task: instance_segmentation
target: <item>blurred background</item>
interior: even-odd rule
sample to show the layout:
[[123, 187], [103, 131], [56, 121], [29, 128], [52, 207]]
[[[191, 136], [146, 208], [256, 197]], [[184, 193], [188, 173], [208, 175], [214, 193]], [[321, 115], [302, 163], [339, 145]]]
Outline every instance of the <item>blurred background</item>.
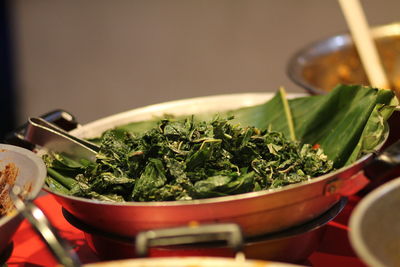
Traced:
[[[286, 73], [286, 63], [296, 51], [310, 43], [338, 33], [347, 32], [346, 24], [337, 0], [198, 0], [141, 0], [92, 1], [86, 0], [2, 0], [1, 5], [0, 24], [0, 75], [1, 79], [0, 108], [1, 123], [0, 136], [26, 121], [27, 117], [39, 115], [58, 108], [64, 109], [74, 114], [81, 124], [109, 115], [145, 105], [183, 98], [218, 94], [275, 91], [282, 85], [290, 92], [302, 92], [300, 88], [290, 81]], [[362, 0], [370, 25], [376, 25], [400, 21], [400, 0]]]

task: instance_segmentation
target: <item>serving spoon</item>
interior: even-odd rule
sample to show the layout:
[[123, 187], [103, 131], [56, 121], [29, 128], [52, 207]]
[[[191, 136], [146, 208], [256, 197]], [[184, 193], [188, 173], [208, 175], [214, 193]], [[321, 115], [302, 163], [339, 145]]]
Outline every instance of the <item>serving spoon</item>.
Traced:
[[55, 125], [41, 118], [34, 117], [28, 119], [28, 124], [25, 136], [25, 139], [33, 144], [43, 147], [47, 150], [65, 154], [74, 159], [78, 160], [84, 158], [94, 162], [99, 149], [99, 146], [91, 142], [84, 140], [72, 135]]
[[[384, 69], [375, 44], [371, 35], [368, 23], [363, 9], [359, 0], [339, 0], [339, 3], [354, 41], [354, 43], [359, 54], [362, 65], [367, 75], [369, 81], [371, 85], [378, 88], [391, 89], [396, 95], [399, 100], [400, 98], [400, 90], [397, 86], [400, 82], [395, 79], [389, 80]], [[400, 64], [398, 61], [397, 65]]]
[[371, 36], [369, 26], [366, 17], [359, 0], [338, 0], [352, 36], [363, 66], [369, 80], [372, 86], [382, 88], [389, 88], [389, 83], [374, 42]]
[[48, 247], [52, 253], [61, 265], [67, 267], [80, 267], [81, 265], [79, 258], [76, 253], [68, 243], [59, 235], [58, 230], [53, 227], [40, 208], [37, 207], [34, 203], [30, 202], [24, 202], [21, 197], [24, 193], [22, 188], [17, 185], [13, 185], [13, 187], [9, 189], [9, 195], [13, 202], [14, 206], [18, 212], [20, 212], [24, 218], [28, 220], [35, 230], [45, 242]]

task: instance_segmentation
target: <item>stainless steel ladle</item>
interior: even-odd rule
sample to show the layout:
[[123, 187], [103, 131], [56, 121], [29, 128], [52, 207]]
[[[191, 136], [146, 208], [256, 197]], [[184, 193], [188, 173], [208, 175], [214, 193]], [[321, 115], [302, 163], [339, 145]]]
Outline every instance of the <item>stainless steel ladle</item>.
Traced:
[[62, 239], [59, 235], [57, 230], [52, 226], [42, 211], [34, 204], [30, 202], [25, 202], [19, 197], [23, 192], [22, 188], [18, 185], [14, 185], [9, 191], [10, 197], [17, 211], [21, 213], [23, 217], [28, 220], [35, 230], [45, 242], [48, 247], [57, 260], [62, 266], [71, 267], [75, 267], [82, 266], [77, 255], [67, 242]]

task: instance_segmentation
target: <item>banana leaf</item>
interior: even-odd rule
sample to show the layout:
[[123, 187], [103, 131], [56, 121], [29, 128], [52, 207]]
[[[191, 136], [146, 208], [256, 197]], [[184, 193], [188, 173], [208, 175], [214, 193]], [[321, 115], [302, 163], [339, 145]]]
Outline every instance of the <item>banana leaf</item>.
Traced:
[[[334, 167], [338, 168], [352, 163], [364, 154], [372, 151], [383, 139], [385, 135], [385, 122], [390, 116], [398, 104], [393, 92], [389, 90], [379, 89], [357, 85], [348, 86], [344, 85], [339, 85], [328, 94], [304, 97], [288, 100], [293, 120], [295, 137], [303, 143], [318, 144], [334, 163]], [[284, 99], [280, 91], [272, 100], [258, 107], [241, 109], [234, 112], [235, 116], [240, 122], [253, 125], [260, 128], [269, 127], [273, 130], [280, 131], [290, 137], [290, 130], [288, 120], [284, 108]], [[264, 112], [265, 117], [255, 116], [254, 112]], [[252, 115], [255, 120], [251, 122]], [[266, 114], [274, 114], [269, 116]]]
[[[373, 151], [378, 144], [382, 142], [386, 131], [385, 123], [395, 109], [398, 103], [392, 91], [356, 85], [339, 85], [326, 95], [307, 96], [293, 99], [287, 99], [284, 90], [280, 89], [272, 99], [263, 104], [229, 111], [219, 114], [219, 116], [234, 116], [234, 121], [244, 126], [254, 126], [261, 129], [267, 128], [284, 133], [288, 137], [301, 143], [318, 144], [324, 152], [334, 163], [336, 169], [352, 163], [366, 153]], [[158, 119], [153, 121], [137, 122], [117, 127], [123, 131], [142, 131], [153, 127]], [[205, 113], [196, 115], [198, 119], [205, 120], [210, 119], [216, 114]]]

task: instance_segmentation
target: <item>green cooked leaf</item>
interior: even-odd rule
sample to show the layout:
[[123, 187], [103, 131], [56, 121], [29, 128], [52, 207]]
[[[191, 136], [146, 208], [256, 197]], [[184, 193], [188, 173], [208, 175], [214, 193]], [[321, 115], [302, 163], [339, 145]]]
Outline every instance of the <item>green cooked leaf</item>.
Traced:
[[216, 117], [211, 122], [197, 121], [191, 117], [181, 120], [161, 120], [158, 126], [140, 135], [125, 133], [116, 135], [114, 130], [106, 132], [103, 136], [97, 161], [85, 168], [83, 172], [67, 180], [75, 183], [68, 186], [72, 195], [111, 201], [158, 201], [192, 199], [229, 195], [255, 191], [307, 180], [313, 177], [332, 170], [332, 164], [321, 151], [287, 139], [282, 133], [250, 127], [243, 128], [230, 124], [229, 120]]
[[132, 199], [142, 201], [147, 201], [152, 200], [152, 192], [156, 189], [161, 187], [165, 184], [167, 179], [165, 175], [165, 171], [162, 163], [160, 159], [149, 158], [148, 163], [145, 168], [139, 179], [137, 180], [133, 189]]

